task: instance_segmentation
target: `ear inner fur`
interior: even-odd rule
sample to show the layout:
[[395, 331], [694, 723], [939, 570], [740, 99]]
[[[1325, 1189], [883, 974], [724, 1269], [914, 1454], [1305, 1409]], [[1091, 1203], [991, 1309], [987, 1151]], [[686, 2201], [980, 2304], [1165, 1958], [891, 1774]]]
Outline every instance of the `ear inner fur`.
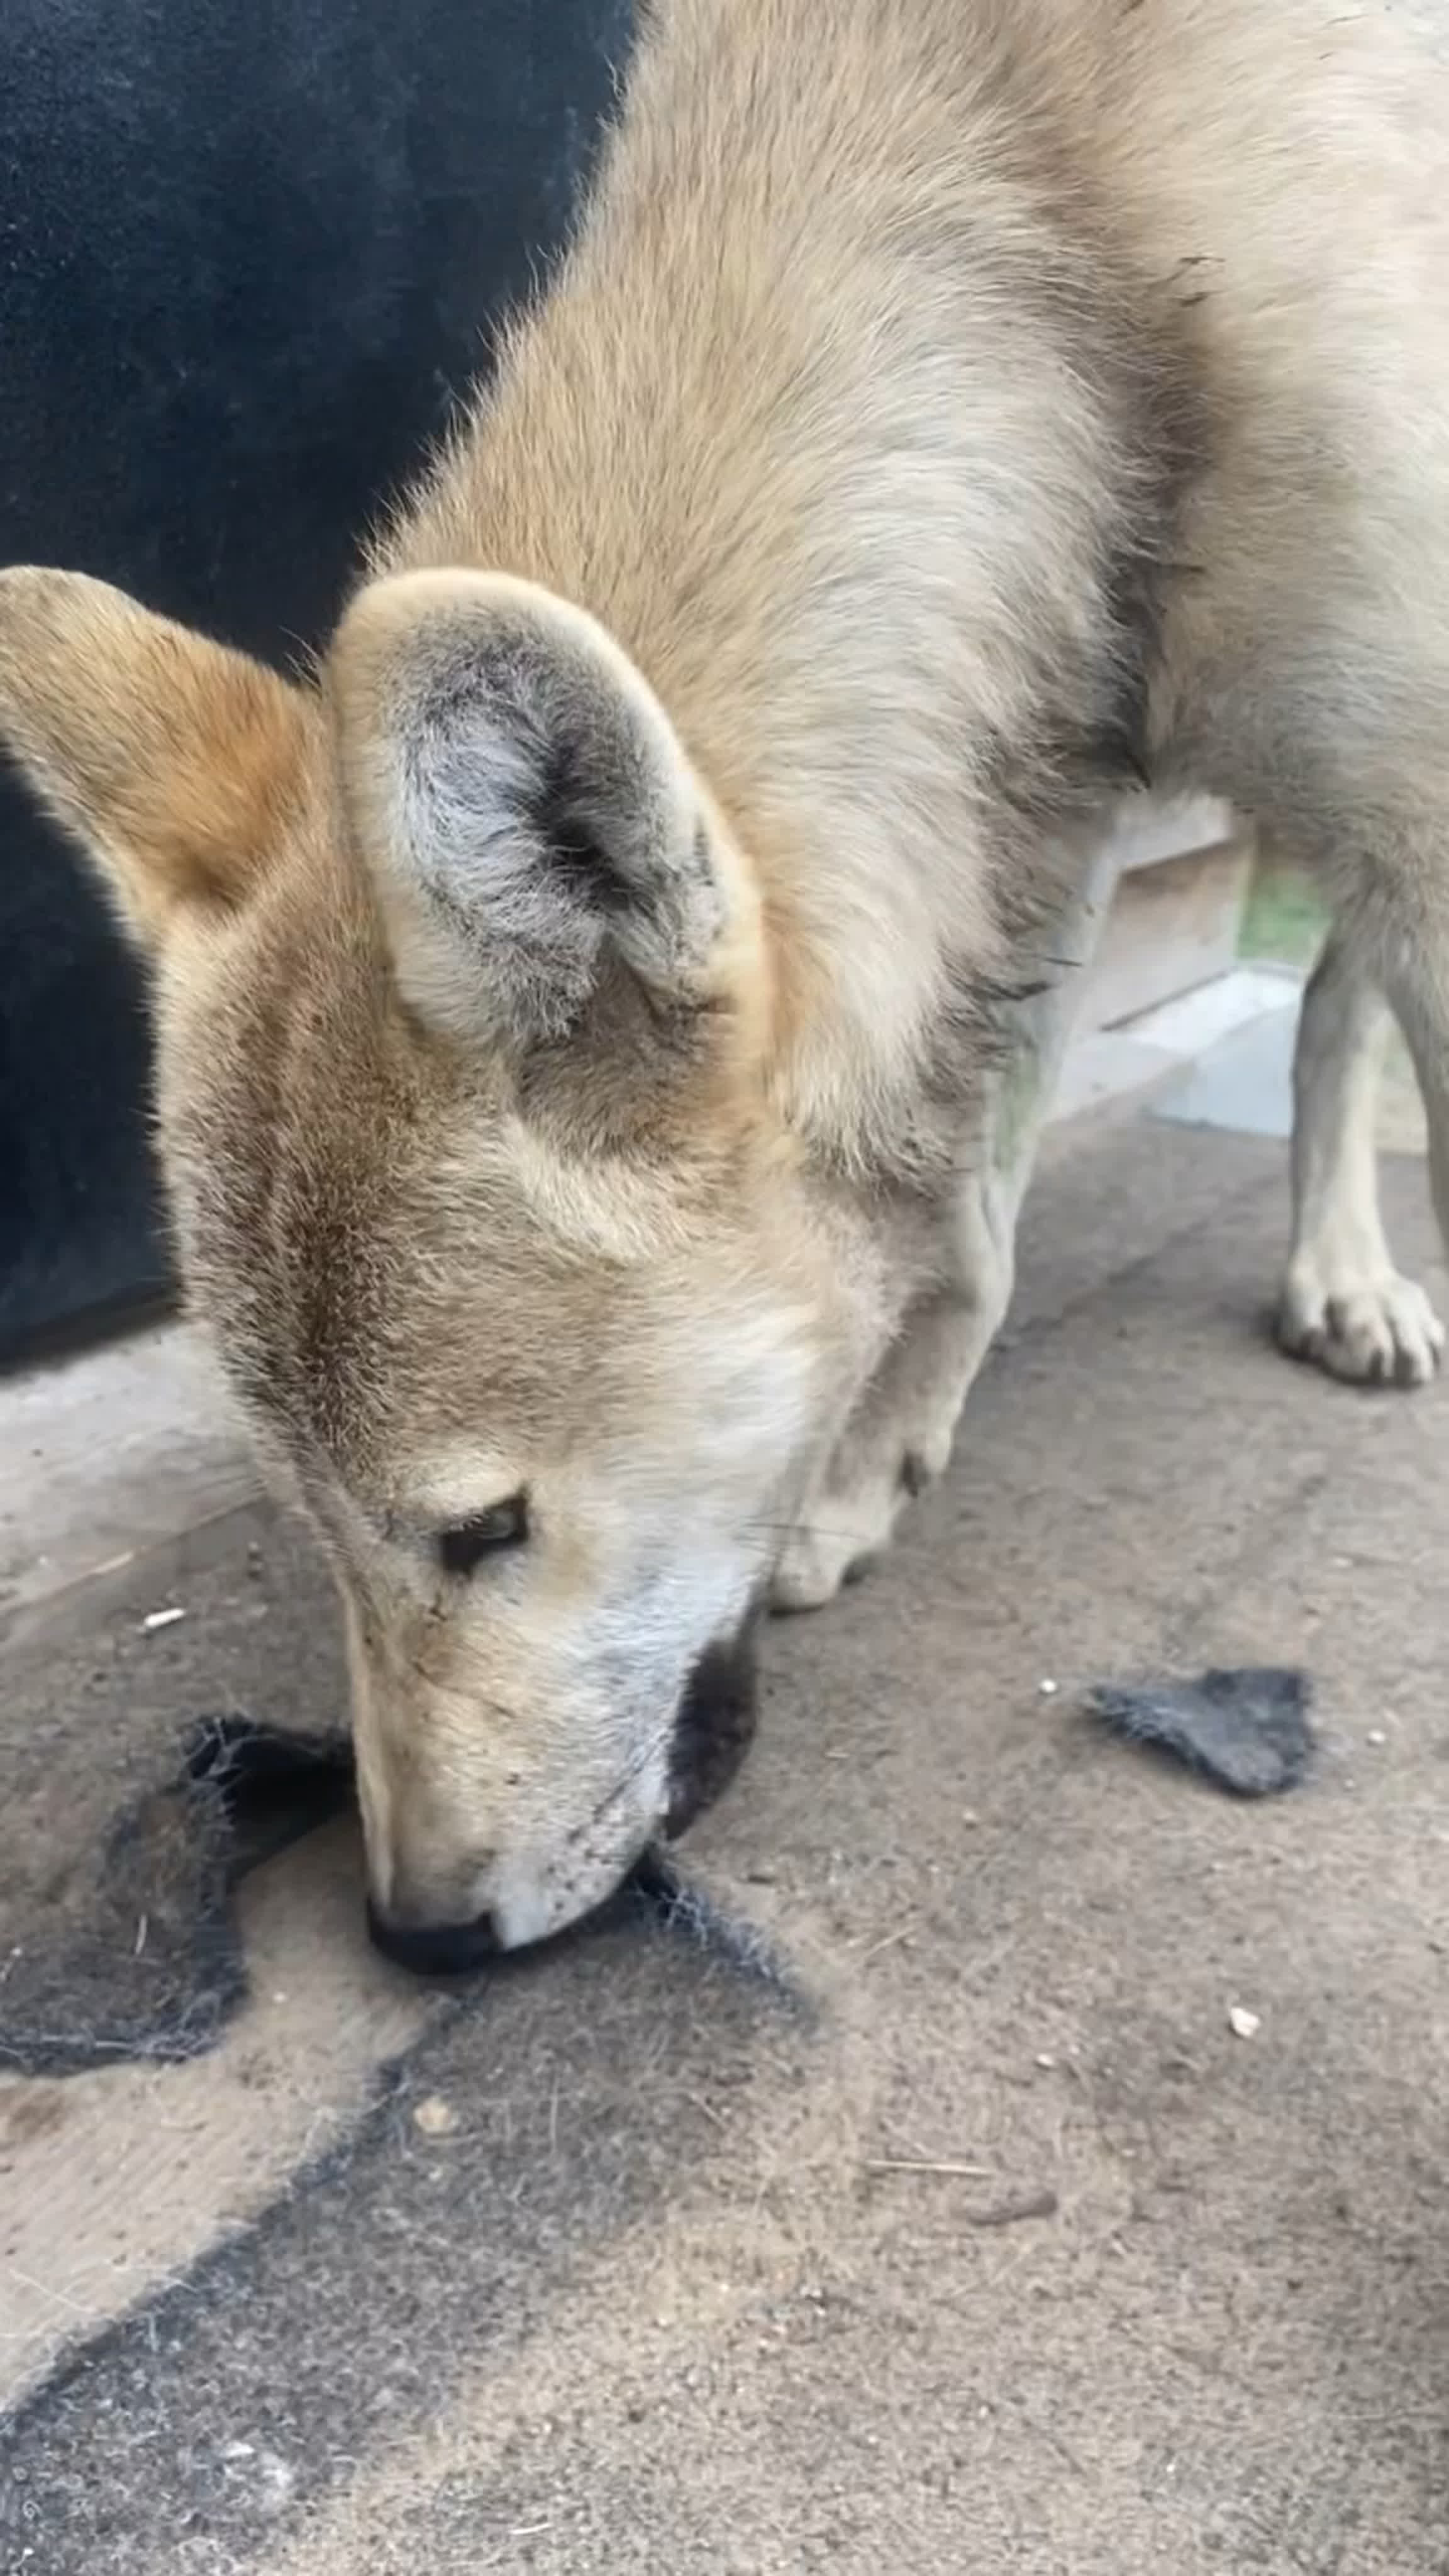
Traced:
[[402, 989], [425, 1018], [466, 1039], [495, 1031], [525, 1041], [566, 1036], [619, 960], [669, 1007], [697, 1008], [719, 1000], [731, 922], [746, 895], [742, 870], [709, 817], [706, 796], [649, 685], [595, 619], [535, 585], [496, 576], [445, 571], [400, 575], [364, 589], [341, 626], [327, 671], [344, 808], [388, 919]]

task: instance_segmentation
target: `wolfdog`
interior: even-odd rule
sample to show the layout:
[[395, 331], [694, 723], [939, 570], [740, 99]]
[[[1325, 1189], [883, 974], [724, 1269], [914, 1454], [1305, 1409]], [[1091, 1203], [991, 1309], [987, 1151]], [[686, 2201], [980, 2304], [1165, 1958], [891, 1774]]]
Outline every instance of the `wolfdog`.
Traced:
[[1427, 1109], [1435, 1201], [1449, 1229], [1449, 71], [1391, 11], [1312, 0], [663, 0], [648, 12], [571, 246], [504, 341], [470, 414], [380, 533], [316, 669], [285, 679], [79, 575], [22, 567], [0, 581], [0, 730], [49, 807], [93, 855], [152, 971], [160, 1143], [189, 1293], [260, 1445], [322, 1533], [344, 1600], [375, 1936], [417, 1966], [452, 1966], [548, 1935], [602, 1900], [657, 1831], [681, 1828], [749, 1727], [748, 1637], [760, 1606], [814, 1607], [886, 1543], [904, 1501], [943, 1470], [964, 1395], [1008, 1303], [1014, 1220], [1070, 982], [1046, 962], [1100, 902], [1106, 824], [1135, 783], [1224, 796], [1319, 877], [1334, 923], [1302, 1013], [1284, 1343], [1345, 1377], [1428, 1378], [1443, 1337], [1422, 1291], [1395, 1273], [1375, 1212], [1374, 1063], [1390, 1011], [1408, 1038]]

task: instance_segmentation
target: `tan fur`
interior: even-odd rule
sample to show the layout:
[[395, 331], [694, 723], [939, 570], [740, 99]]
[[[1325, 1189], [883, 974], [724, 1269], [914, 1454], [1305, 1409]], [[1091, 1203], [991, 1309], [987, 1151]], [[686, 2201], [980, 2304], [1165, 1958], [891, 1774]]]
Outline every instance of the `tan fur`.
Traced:
[[95, 848], [125, 919], [150, 940], [161, 939], [187, 906], [219, 910], [240, 902], [286, 841], [311, 711], [303, 698], [258, 664], [147, 613], [105, 585], [25, 567], [6, 575], [7, 636], [0, 643], [6, 737], [58, 820]]
[[[1300, 1056], [1299, 1214], [1285, 1336], [1346, 1372], [1428, 1373], [1438, 1326], [1382, 1249], [1363, 1121], [1372, 1007], [1334, 996], [1382, 987], [1409, 1031], [1427, 1102], [1440, 1213], [1449, 1208], [1449, 76], [1381, 11], [1327, 0], [831, 0], [663, 0], [572, 254], [504, 345], [495, 385], [382, 538], [314, 689], [291, 688], [76, 577], [23, 571], [0, 580], [0, 725], [58, 814], [94, 849], [156, 964], [162, 1137], [188, 1279], [253, 1422], [329, 1539], [347, 1602], [374, 1897], [400, 1923], [493, 1916], [507, 1941], [549, 1930], [605, 1891], [662, 1816], [689, 1672], [759, 1596], [819, 1601], [944, 1460], [958, 1406], [1004, 1306], [1033, 1118], [998, 1136], [1019, 1006], [1100, 875], [1103, 820], [1138, 768], [1231, 797], [1323, 875], [1340, 923]], [[462, 1578], [441, 1569], [438, 1534], [526, 1491], [533, 1537]]]

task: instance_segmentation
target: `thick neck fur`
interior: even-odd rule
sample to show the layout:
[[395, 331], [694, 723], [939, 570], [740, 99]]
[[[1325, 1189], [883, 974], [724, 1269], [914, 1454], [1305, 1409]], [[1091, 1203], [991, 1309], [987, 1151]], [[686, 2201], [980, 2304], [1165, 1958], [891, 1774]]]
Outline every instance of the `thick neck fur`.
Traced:
[[787, 1113], [833, 1157], [860, 1167], [894, 1152], [922, 1070], [1002, 986], [1032, 979], [1030, 930], [1043, 905], [1042, 841], [1089, 784], [1130, 764], [1143, 710], [1154, 576], [1183, 462], [1181, 411], [1094, 205], [1093, 189], [1016, 11], [918, 0], [673, 0], [645, 40], [583, 232], [545, 297], [507, 338], [494, 388], [378, 553], [387, 568], [473, 562], [528, 576], [593, 610], [643, 668], [759, 875], [777, 963], [774, 1081]]

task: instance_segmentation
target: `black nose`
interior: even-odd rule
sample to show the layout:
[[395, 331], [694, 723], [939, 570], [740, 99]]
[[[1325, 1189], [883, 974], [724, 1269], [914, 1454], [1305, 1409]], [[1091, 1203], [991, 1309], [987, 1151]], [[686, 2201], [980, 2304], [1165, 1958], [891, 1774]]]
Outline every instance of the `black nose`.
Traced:
[[392, 1962], [423, 1978], [459, 1976], [473, 1971], [501, 1954], [491, 1917], [486, 1913], [466, 1922], [415, 1927], [393, 1923], [369, 1899], [366, 1916], [370, 1938], [379, 1951]]

